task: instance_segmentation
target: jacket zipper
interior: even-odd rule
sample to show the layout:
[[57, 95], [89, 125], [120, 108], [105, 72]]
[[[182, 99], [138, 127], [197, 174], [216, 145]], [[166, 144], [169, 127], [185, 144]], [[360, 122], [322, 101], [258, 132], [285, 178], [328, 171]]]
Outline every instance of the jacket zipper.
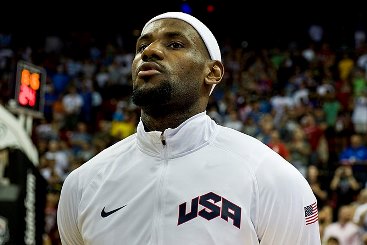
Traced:
[[164, 131], [163, 131], [160, 136], [161, 141], [164, 147], [166, 144], [166, 140], [164, 135]]
[[161, 226], [162, 216], [162, 212], [164, 209], [163, 204], [164, 206], [164, 202], [163, 198], [164, 194], [165, 177], [168, 164], [167, 153], [166, 138], [165, 140], [164, 131], [160, 136], [161, 141], [163, 146], [163, 156], [164, 162], [163, 164], [161, 173], [159, 178], [158, 195], [157, 213], [155, 226], [156, 228], [156, 244], [158, 245], [162, 243], [162, 238], [163, 236]]

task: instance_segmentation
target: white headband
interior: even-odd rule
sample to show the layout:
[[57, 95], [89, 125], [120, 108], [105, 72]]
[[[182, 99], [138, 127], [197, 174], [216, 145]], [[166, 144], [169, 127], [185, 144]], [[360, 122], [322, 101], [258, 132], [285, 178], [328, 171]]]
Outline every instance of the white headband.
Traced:
[[[156, 20], [161, 19], [171, 18], [178, 19], [182, 20], [188, 23], [198, 32], [205, 44], [210, 56], [212, 60], [216, 60], [221, 61], [221, 54], [219, 46], [217, 41], [213, 34], [205, 24], [204, 24], [199, 20], [191, 15], [181, 12], [167, 12], [162, 14], [161, 14], [154, 17], [147, 22], [144, 26], [142, 32], [147, 26], [147, 25]], [[211, 94], [215, 86], [216, 85], [213, 85], [210, 94]]]

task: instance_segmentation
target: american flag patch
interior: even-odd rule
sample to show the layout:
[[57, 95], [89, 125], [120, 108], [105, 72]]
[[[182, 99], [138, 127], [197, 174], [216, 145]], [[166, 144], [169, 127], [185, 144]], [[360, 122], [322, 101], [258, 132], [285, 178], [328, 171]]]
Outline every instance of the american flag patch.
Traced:
[[318, 213], [317, 204], [316, 202], [312, 204], [304, 207], [305, 217], [306, 225], [312, 224], [318, 220]]

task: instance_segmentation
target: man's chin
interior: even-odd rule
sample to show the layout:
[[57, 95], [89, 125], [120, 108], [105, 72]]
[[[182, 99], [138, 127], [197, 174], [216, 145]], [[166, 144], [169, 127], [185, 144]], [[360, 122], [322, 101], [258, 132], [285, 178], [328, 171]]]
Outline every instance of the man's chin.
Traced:
[[155, 106], [167, 104], [171, 99], [172, 93], [172, 89], [171, 85], [167, 82], [163, 83], [157, 87], [151, 88], [147, 88], [143, 89], [143, 88], [134, 89], [132, 95], [132, 100], [134, 104], [140, 107]]

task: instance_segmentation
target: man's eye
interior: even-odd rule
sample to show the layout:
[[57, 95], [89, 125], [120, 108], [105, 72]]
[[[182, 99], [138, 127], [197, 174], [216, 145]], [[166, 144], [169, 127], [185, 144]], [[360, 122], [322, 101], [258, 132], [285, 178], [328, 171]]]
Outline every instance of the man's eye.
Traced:
[[137, 48], [137, 52], [141, 52], [149, 45], [143, 44], [141, 45]]
[[178, 49], [183, 47], [183, 45], [181, 43], [177, 42], [173, 42], [169, 44], [168, 47], [170, 47], [174, 49]]

